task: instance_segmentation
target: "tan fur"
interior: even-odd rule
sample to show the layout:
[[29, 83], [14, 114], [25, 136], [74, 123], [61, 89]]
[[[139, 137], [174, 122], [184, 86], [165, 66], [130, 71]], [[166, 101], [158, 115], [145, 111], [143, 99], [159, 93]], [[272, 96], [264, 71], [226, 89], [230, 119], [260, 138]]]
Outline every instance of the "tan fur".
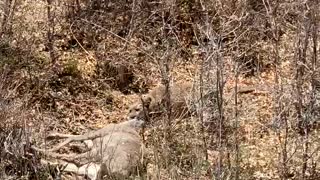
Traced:
[[[128, 119], [138, 119], [143, 120], [145, 119], [145, 115], [149, 115], [163, 112], [165, 104], [165, 99], [166, 95], [165, 94], [166, 90], [164, 85], [160, 84], [154, 88], [147, 94], [142, 96], [142, 98], [132, 105], [129, 108], [127, 116]], [[187, 114], [188, 108], [188, 101], [191, 99], [193, 84], [189, 82], [178, 82], [170, 86], [170, 93], [171, 91], [170, 97], [171, 107], [174, 117], [178, 117], [183, 116]]]
[[[53, 148], [49, 151], [31, 146], [34, 150], [45, 153], [48, 157], [56, 158], [67, 162], [67, 167], [69, 167], [69, 172], [75, 172], [79, 171], [78, 175], [85, 173], [84, 167], [90, 166], [91, 168], [90, 172], [88, 172], [92, 178], [90, 179], [100, 179], [106, 175], [122, 179], [127, 178], [135, 169], [141, 165], [140, 162], [144, 150], [144, 146], [137, 130], [141, 127], [141, 122], [132, 120], [134, 121], [128, 121], [117, 124], [110, 124], [100, 130], [84, 135], [72, 135], [55, 133], [51, 137], [67, 138], [67, 140], [60, 144], [55, 148]], [[89, 151], [79, 154], [61, 154], [52, 152], [64, 146], [73, 141], [83, 141], [85, 140], [91, 140], [92, 144]], [[92, 163], [97, 169], [93, 168]]]
[[62, 147], [66, 145], [71, 142], [76, 141], [82, 141], [95, 139], [101, 137], [102, 137], [115, 131], [127, 131], [132, 129], [136, 129], [137, 130], [142, 127], [143, 123], [142, 121], [138, 121], [132, 120], [134, 121], [126, 121], [118, 124], [114, 124], [112, 123], [98, 130], [89, 132], [89, 133], [82, 135], [73, 135], [56, 133], [52, 133], [52, 134], [48, 136], [48, 138], [52, 137], [67, 138], [66, 140], [59, 144], [55, 147], [51, 149], [46, 150], [46, 152], [51, 152], [59, 150]]
[[[186, 117], [190, 112], [194, 112], [199, 109], [200, 105], [200, 97], [199, 88], [191, 82], [177, 82], [170, 86], [171, 97], [171, 107], [173, 114], [173, 118], [182, 117]], [[144, 120], [153, 114], [163, 113], [165, 100], [165, 86], [160, 84], [152, 89], [149, 93], [144, 95], [135, 103], [129, 107], [127, 117], [128, 120], [137, 119]], [[215, 99], [216, 92], [204, 90], [202, 98], [204, 103], [204, 113], [212, 113], [211, 111], [205, 108], [208, 104], [207, 103]], [[257, 92], [257, 90], [266, 89], [263, 87], [252, 86], [248, 87], [242, 87], [238, 89], [238, 94]]]

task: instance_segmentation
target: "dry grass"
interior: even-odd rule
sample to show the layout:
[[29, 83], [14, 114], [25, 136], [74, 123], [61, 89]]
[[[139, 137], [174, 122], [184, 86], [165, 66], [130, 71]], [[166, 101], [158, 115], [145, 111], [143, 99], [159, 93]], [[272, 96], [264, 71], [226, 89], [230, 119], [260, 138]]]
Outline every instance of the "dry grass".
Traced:
[[[269, 87], [262, 92], [258, 91], [238, 96], [238, 133], [240, 161], [239, 171], [241, 179], [301, 179], [304, 137], [297, 133], [296, 92], [296, 75], [297, 41], [303, 32], [298, 31], [303, 22], [298, 12], [303, 12], [303, 2], [281, 2], [275, 18], [265, 10], [274, 6], [273, 1], [269, 4], [262, 4], [268, 1], [230, 1], [208, 4], [194, 4], [198, 11], [188, 6], [188, 2], [180, 9], [158, 4], [151, 6], [147, 4], [129, 4], [123, 5], [124, 12], [117, 9], [112, 13], [105, 13], [98, 11], [88, 11], [89, 5], [85, 6], [86, 1], [80, 1], [82, 10], [78, 19], [68, 19], [63, 16], [72, 11], [63, 4], [55, 4], [56, 22], [55, 28], [57, 37], [55, 47], [58, 58], [53, 68], [47, 48], [47, 34], [46, 3], [35, 0], [29, 0], [17, 5], [18, 9], [12, 19], [12, 35], [4, 36], [8, 42], [0, 40], [1, 77], [0, 84], [0, 145], [6, 147], [1, 151], [0, 162], [0, 176], [31, 179], [42, 175], [55, 177], [51, 171], [39, 165], [38, 156], [28, 148], [31, 143], [41, 144], [45, 142], [43, 138], [48, 131], [81, 134], [89, 130], [100, 128], [109, 123], [123, 121], [127, 112], [127, 107], [139, 98], [140, 93], [144, 93], [162, 81], [160, 60], [171, 59], [170, 76], [173, 81], [190, 80], [198, 81], [202, 60], [207, 58], [203, 54], [216, 58], [216, 54], [222, 55], [224, 76], [227, 80], [224, 90], [224, 114], [227, 138], [220, 155], [218, 145], [217, 128], [214, 132], [206, 131], [204, 135], [207, 139], [208, 146], [204, 147], [200, 121], [195, 117], [174, 121], [169, 143], [165, 141], [165, 127], [163, 118], [146, 129], [145, 135], [146, 144], [150, 151], [149, 164], [147, 169], [150, 179], [210, 179], [216, 175], [219, 157], [222, 157], [223, 179], [232, 179], [236, 168], [235, 108], [233, 91], [236, 81], [234, 68], [236, 62], [243, 63], [246, 59], [261, 63], [263, 67], [260, 72], [244, 73], [240, 75], [238, 84], [239, 88], [248, 86]], [[320, 178], [317, 163], [319, 159], [319, 129], [313, 129], [308, 136], [309, 145], [308, 174], [309, 179]], [[312, 64], [312, 41], [307, 50], [306, 72], [302, 86], [304, 99], [304, 104], [308, 104], [311, 90]], [[274, 119], [279, 115], [274, 112], [281, 105], [285, 108], [288, 132]], [[275, 69], [280, 74], [279, 82], [285, 86], [279, 104], [275, 98]], [[288, 177], [281, 177], [283, 150], [286, 141]], [[219, 35], [223, 36], [224, 49], [215, 50], [208, 38], [215, 40]], [[213, 23], [204, 22], [203, 5], [212, 10], [207, 12]], [[213, 62], [210, 72], [210, 80], [215, 81], [217, 68]], [[279, 41], [275, 41], [275, 25], [282, 31]], [[278, 51], [280, 63], [276, 68], [274, 62], [276, 55]], [[208, 33], [206, 27], [215, 27]], [[207, 161], [205, 157], [206, 151], [209, 156]], [[250, 70], [258, 67], [245, 67]], [[207, 82], [206, 86], [215, 87]], [[71, 43], [72, 40], [82, 44]], [[110, 5], [116, 6], [118, 2]]]

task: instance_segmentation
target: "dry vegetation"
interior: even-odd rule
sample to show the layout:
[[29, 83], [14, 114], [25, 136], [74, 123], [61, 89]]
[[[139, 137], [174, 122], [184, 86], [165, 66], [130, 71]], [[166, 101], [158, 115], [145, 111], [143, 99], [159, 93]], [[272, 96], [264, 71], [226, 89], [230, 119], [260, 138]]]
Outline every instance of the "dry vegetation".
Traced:
[[[79, 134], [102, 127], [109, 123], [123, 121], [128, 107], [144, 93], [159, 83], [163, 83], [166, 87], [173, 81], [193, 81], [198, 85], [196, 90], [202, 93], [207, 90], [217, 91], [217, 95], [210, 101], [201, 104], [210, 108], [212, 123], [203, 123], [202, 108], [198, 109], [200, 116], [193, 116], [182, 120], [171, 118], [170, 103], [165, 104], [166, 115], [147, 128], [144, 137], [145, 143], [150, 152], [145, 176], [135, 178], [149, 179], [320, 179], [320, 133], [320, 67], [319, 62], [320, 2], [311, 0], [217, 0], [131, 0], [127, 1], [71, 0], [58, 1], [50, 0], [2, 0], [0, 4], [0, 147], [0, 179], [54, 179], [61, 175], [57, 168], [41, 165], [39, 161], [40, 155], [29, 148], [33, 144], [39, 145], [47, 143], [44, 138], [48, 132]], [[257, 87], [255, 91], [247, 93], [234, 93], [241, 89], [249, 86]], [[67, 180], [72, 176], [63, 175]]]

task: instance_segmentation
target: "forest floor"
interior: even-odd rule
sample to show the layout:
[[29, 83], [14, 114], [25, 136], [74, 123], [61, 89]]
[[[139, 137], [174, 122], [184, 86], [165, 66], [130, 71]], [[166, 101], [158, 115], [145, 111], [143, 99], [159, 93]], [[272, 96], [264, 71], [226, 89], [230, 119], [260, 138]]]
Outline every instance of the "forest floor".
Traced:
[[[128, 107], [139, 99], [140, 95], [162, 82], [161, 65], [152, 58], [162, 52], [143, 52], [139, 47], [156, 50], [156, 46], [148, 45], [141, 39], [134, 37], [126, 39], [113, 35], [108, 35], [102, 40], [103, 50], [96, 50], [85, 47], [85, 43], [64, 49], [62, 45], [69, 45], [70, 37], [56, 38], [56, 52], [58, 59], [53, 63], [48, 50], [43, 43], [31, 53], [22, 49], [0, 46], [0, 66], [2, 70], [0, 76], [0, 118], [4, 120], [0, 127], [0, 141], [6, 144], [5, 152], [11, 155], [0, 160], [0, 168], [6, 173], [28, 171], [33, 168], [28, 161], [35, 161], [33, 156], [26, 158], [24, 145], [29, 143], [41, 146], [52, 144], [45, 141], [45, 136], [51, 132], [78, 134], [101, 128], [110, 123], [124, 122]], [[255, 70], [253, 74], [243, 73], [236, 80], [234, 59], [227, 54], [223, 57], [223, 76], [226, 81], [223, 91], [223, 117], [226, 127], [223, 147], [219, 147], [219, 129], [208, 130], [202, 135], [198, 117], [191, 117], [181, 120], [175, 120], [171, 135], [171, 144], [165, 147], [163, 123], [152, 124], [145, 130], [146, 145], [151, 151], [147, 173], [151, 179], [210, 179], [219, 165], [219, 156], [223, 158], [222, 163], [224, 179], [232, 179], [237, 167], [242, 179], [299, 179], [304, 166], [303, 161], [306, 141], [310, 141], [308, 149], [310, 155], [306, 165], [310, 169], [306, 174], [315, 179], [320, 177], [320, 168], [316, 165], [320, 157], [319, 149], [320, 143], [318, 128], [311, 131], [307, 139], [297, 132], [297, 115], [294, 110], [296, 92], [294, 88], [296, 71], [295, 66], [295, 33], [288, 30], [281, 37], [276, 47], [272, 40], [257, 40], [256, 45], [258, 50], [257, 61], [273, 63], [275, 48], [279, 54], [280, 62], [277, 67], [265, 65], [263, 69]], [[188, 59], [181, 56], [170, 56], [170, 76], [172, 81], [198, 81], [202, 60], [200, 47], [190, 46], [188, 50]], [[239, 93], [236, 105], [233, 91], [237, 83], [239, 89], [252, 88], [256, 89], [247, 93]], [[311, 82], [305, 81], [302, 85], [306, 97], [310, 91]], [[274, 88], [279, 84], [283, 84], [281, 94]], [[212, 68], [212, 80], [216, 74], [217, 66]], [[236, 155], [239, 155], [239, 167], [236, 166]], [[204, 147], [203, 135], [208, 144]], [[169, 161], [170, 166], [166, 167], [165, 159]], [[170, 155], [164, 153], [168, 146]], [[21, 162], [25, 167], [13, 162]], [[8, 167], [17, 171], [8, 171]], [[279, 177], [284, 173], [288, 177]], [[42, 15], [47, 8], [42, 8]], [[22, 127], [24, 131], [16, 130]], [[26, 135], [28, 140], [22, 140]], [[274, 111], [281, 108], [281, 112]], [[208, 83], [207, 86], [216, 86]], [[204, 158], [208, 153], [208, 159]]]

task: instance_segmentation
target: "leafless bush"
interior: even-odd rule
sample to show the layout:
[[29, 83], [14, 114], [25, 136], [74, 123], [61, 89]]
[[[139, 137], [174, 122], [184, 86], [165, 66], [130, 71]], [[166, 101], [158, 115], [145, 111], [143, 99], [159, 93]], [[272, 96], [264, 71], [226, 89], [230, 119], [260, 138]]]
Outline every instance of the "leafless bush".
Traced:
[[[231, 0], [219, 1], [154, 0], [104, 1], [92, 0], [44, 1], [36, 0], [22, 1], [6, 0], [0, 3], [0, 67], [7, 66], [1, 77], [0, 107], [1, 129], [0, 139], [5, 148], [2, 152], [3, 171], [9, 176], [13, 174], [7, 171], [6, 167], [11, 167], [21, 175], [38, 170], [35, 156], [29, 155], [30, 135], [26, 127], [29, 109], [24, 106], [47, 112], [56, 123], [48, 128], [77, 132], [86, 128], [89, 121], [96, 118], [94, 112], [99, 112], [100, 118], [113, 117], [114, 108], [123, 104], [109, 92], [118, 90], [125, 94], [143, 93], [154, 84], [161, 81], [166, 87], [167, 95], [164, 107], [167, 116], [158, 127], [152, 127], [147, 133], [147, 145], [153, 149], [152, 164], [156, 170], [155, 176], [160, 179], [167, 175], [174, 178], [205, 176], [220, 179], [230, 178], [239, 179], [277, 178], [282, 179], [292, 178], [301, 179], [316, 178], [319, 172], [316, 163], [319, 153], [319, 143], [317, 139], [317, 121], [319, 117], [319, 86], [320, 78], [318, 61], [319, 45], [319, 2], [311, 1]], [[177, 121], [172, 116], [170, 97], [170, 83], [179, 79], [183, 79], [187, 76], [195, 80], [195, 90], [203, 96], [207, 91], [216, 93], [210, 100], [201, 102], [197, 110], [199, 116]], [[242, 85], [251, 83], [255, 85], [270, 84], [272, 95], [252, 95], [242, 96], [236, 93]], [[23, 167], [12, 162], [23, 159]], [[229, 95], [230, 88], [236, 92]], [[52, 61], [56, 66], [52, 68]]]
[[41, 176], [45, 176], [44, 168], [40, 164], [38, 158], [31, 149], [31, 136], [31, 132], [29, 128], [30, 118], [24, 104], [25, 102], [23, 98], [18, 98], [17, 93], [17, 89], [21, 82], [11, 82], [9, 78], [7, 69], [1, 69], [0, 96], [0, 143], [1, 147], [0, 160], [1, 164], [0, 169], [1, 174], [0, 175], [1, 178], [12, 178], [16, 179], [24, 176], [28, 178], [35, 178], [39, 179]]

